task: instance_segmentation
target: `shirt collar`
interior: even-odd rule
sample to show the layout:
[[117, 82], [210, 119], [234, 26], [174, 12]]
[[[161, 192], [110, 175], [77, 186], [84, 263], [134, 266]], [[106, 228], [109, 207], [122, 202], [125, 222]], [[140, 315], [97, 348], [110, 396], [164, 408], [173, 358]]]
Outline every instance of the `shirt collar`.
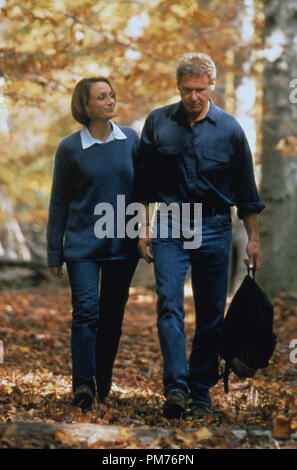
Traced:
[[86, 149], [90, 147], [95, 144], [102, 144], [110, 142], [116, 140], [123, 140], [127, 138], [126, 136], [118, 126], [111, 121], [110, 121], [112, 128], [112, 129], [106, 141], [105, 142], [92, 136], [88, 128], [85, 125], [80, 131], [82, 146], [83, 149]]
[[[182, 101], [180, 101], [177, 105], [176, 109], [174, 113], [175, 117], [179, 120], [183, 122], [187, 121], [187, 117], [185, 109], [182, 103]], [[209, 120], [215, 124], [217, 119], [217, 112], [216, 108], [217, 108], [212, 99], [211, 98], [209, 99], [210, 103], [210, 108], [207, 114], [204, 119], [208, 119]]]
[[217, 112], [217, 108], [212, 99], [210, 97], [210, 108], [206, 117], [215, 123], [217, 123], [216, 122], [218, 118]]

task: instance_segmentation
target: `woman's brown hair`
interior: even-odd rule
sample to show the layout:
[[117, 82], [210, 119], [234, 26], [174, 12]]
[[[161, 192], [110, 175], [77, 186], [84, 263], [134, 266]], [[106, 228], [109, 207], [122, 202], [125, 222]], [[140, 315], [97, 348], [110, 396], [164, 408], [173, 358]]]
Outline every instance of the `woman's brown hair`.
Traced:
[[91, 77], [81, 79], [76, 85], [74, 89], [72, 97], [71, 106], [72, 115], [76, 121], [86, 126], [90, 123], [90, 119], [86, 110], [86, 107], [89, 101], [91, 85], [97, 82], [103, 82], [107, 83], [110, 87], [115, 97], [115, 92], [109, 80], [105, 77]]

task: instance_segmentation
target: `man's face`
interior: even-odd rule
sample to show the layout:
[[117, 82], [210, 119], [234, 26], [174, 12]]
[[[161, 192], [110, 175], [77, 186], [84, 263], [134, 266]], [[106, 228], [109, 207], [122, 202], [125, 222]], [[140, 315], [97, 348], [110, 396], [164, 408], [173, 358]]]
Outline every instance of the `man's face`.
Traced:
[[180, 92], [182, 102], [186, 111], [190, 115], [195, 116], [199, 116], [207, 107], [211, 92], [211, 90], [208, 76], [205, 74], [200, 77], [184, 75], [182, 78], [178, 88]]

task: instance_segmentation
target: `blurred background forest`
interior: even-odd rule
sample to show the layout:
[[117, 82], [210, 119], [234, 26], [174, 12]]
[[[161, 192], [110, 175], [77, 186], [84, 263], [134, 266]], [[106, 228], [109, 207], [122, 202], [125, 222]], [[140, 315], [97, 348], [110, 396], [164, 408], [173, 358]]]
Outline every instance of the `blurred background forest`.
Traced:
[[[206, 52], [215, 60], [218, 72], [217, 86], [213, 94], [214, 101], [238, 119], [247, 134], [254, 158], [255, 172], [261, 198], [267, 207], [260, 216], [263, 266], [257, 278], [267, 292], [296, 289], [297, 281], [296, 257], [297, 251], [297, 131], [297, 3], [291, 0], [71, 0], [0, 0], [0, 283], [4, 286], [47, 280], [45, 231], [55, 149], [62, 138], [79, 129], [70, 112], [70, 100], [75, 83], [84, 76], [105, 75], [112, 80], [118, 95], [117, 123], [134, 127], [140, 134], [145, 116], [153, 109], [179, 100], [175, 79], [175, 64], [183, 53], [197, 51]], [[245, 272], [242, 260], [245, 256], [245, 236], [242, 225], [235, 217], [230, 287], [234, 289]], [[152, 283], [151, 267], [140, 264], [135, 283]]]

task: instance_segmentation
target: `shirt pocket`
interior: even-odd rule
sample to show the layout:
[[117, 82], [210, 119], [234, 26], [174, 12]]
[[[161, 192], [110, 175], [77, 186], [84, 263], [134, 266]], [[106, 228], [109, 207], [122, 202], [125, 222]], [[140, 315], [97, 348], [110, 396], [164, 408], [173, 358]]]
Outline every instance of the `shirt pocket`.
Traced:
[[230, 157], [227, 153], [211, 150], [206, 150], [202, 153], [202, 157], [200, 160], [200, 167], [201, 171], [203, 171], [207, 172], [224, 170], [230, 166]]
[[158, 160], [158, 164], [159, 170], [162, 175], [173, 175], [176, 173], [179, 163], [181, 155], [181, 151], [180, 147], [173, 145], [163, 145], [158, 147], [158, 153], [159, 157]]
[[158, 149], [159, 153], [166, 158], [170, 157], [174, 158], [178, 156], [181, 152], [181, 151], [180, 147], [173, 145], [165, 145], [167, 146], [162, 145], [158, 147]]

